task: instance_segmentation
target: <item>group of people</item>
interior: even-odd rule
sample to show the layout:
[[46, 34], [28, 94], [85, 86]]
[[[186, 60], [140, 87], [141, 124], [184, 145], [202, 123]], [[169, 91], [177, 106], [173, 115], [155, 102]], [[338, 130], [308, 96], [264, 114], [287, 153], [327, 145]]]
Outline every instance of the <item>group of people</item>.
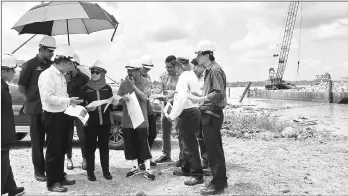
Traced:
[[[75, 124], [81, 146], [82, 158], [81, 168], [87, 170], [88, 180], [95, 181], [95, 152], [98, 145], [100, 153], [100, 161], [104, 178], [110, 180], [112, 176], [109, 170], [109, 150], [108, 145], [110, 129], [112, 122], [110, 114], [118, 105], [122, 105], [123, 112], [121, 125], [125, 143], [124, 150], [125, 158], [131, 162], [132, 166], [125, 176], [130, 177], [140, 174], [140, 170], [144, 170], [144, 177], [150, 180], [155, 180], [155, 174], [150, 168], [158, 164], [171, 161], [171, 133], [174, 128], [178, 133], [180, 152], [176, 166], [180, 168], [172, 173], [178, 176], [191, 176], [184, 184], [190, 186], [204, 183], [204, 169], [211, 169], [212, 179], [201, 192], [202, 196], [221, 193], [227, 186], [226, 166], [220, 130], [222, 126], [224, 116], [223, 109], [226, 105], [226, 76], [221, 66], [215, 62], [214, 54], [215, 50], [214, 44], [207, 40], [200, 41], [196, 48], [197, 57], [191, 61], [185, 57], [168, 56], [165, 60], [166, 71], [160, 76], [161, 91], [156, 93], [164, 94], [159, 99], [165, 105], [169, 103], [173, 106], [169, 115], [162, 115], [163, 147], [163, 155], [156, 160], [152, 160], [151, 148], [156, 137], [156, 119], [149, 100], [152, 88], [151, 78], [148, 73], [153, 66], [150, 56], [131, 60], [125, 67], [127, 71], [127, 76], [121, 83], [117, 93], [122, 99], [115, 98], [111, 87], [106, 83], [105, 76], [107, 70], [101, 61], [97, 61], [90, 68], [90, 77], [77, 68], [80, 64], [80, 59], [70, 46], [64, 45], [57, 47], [54, 37], [46, 36], [40, 42], [38, 55], [23, 65], [18, 84], [18, 90], [26, 97], [25, 108], [25, 113], [30, 116], [30, 130], [34, 176], [39, 181], [46, 181], [48, 190], [55, 192], [67, 192], [66, 186], [75, 184], [76, 180], [68, 180], [64, 171], [65, 161], [67, 155], [66, 169], [73, 169], [72, 154], [72, 141]], [[12, 81], [14, 69], [16, 65], [14, 56], [5, 55], [1, 64], [2, 76], [2, 113], [2, 122], [6, 121], [6, 125], [2, 124], [2, 193], [9, 193], [15, 195], [23, 192], [25, 188], [16, 186], [9, 162], [8, 147], [16, 141], [13, 111], [9, 106], [5, 112], [5, 107], [12, 105], [11, 97], [6, 82]], [[133, 92], [135, 94], [145, 120], [138, 126], [134, 128], [127, 106]], [[89, 114], [89, 119], [85, 125], [77, 118], [69, 116], [63, 112], [70, 106], [80, 105], [85, 107]], [[90, 102], [111, 99], [113, 103], [109, 106], [103, 105], [95, 107], [89, 107]], [[46, 156], [42, 155], [45, 141], [45, 135], [47, 145]]]

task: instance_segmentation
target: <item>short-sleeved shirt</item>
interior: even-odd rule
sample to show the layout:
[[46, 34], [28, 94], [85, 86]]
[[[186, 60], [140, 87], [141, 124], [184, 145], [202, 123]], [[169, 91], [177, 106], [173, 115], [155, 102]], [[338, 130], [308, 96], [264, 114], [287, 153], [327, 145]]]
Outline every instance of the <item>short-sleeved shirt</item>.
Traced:
[[24, 86], [26, 88], [26, 92], [25, 97], [26, 95], [25, 109], [27, 114], [38, 114], [42, 113], [42, 106], [40, 98], [39, 90], [38, 85], [38, 79], [41, 73], [45, 70], [50, 67], [52, 63], [51, 61], [47, 62], [46, 62], [42, 59], [41, 59], [37, 56], [23, 64], [18, 83], [18, 85]]
[[160, 79], [161, 86], [163, 94], [166, 95], [168, 94], [168, 90], [170, 90], [175, 91], [179, 76], [177, 75], [169, 75], [167, 70], [165, 72], [161, 74]]
[[[151, 92], [151, 83], [147, 78], [141, 77], [141, 78], [140, 82], [136, 82], [135, 85], [137, 88], [148, 96], [150, 96]], [[142, 111], [145, 121], [136, 128], [148, 128], [148, 121], [147, 104], [148, 100], [143, 100], [141, 99], [137, 96], [138, 101]], [[128, 111], [126, 103], [124, 103], [123, 106], [122, 128], [133, 128], [133, 127]], [[128, 93], [130, 94], [134, 92], [134, 91], [129, 83], [125, 80], [121, 83], [118, 93], [119, 96], [122, 96]]]

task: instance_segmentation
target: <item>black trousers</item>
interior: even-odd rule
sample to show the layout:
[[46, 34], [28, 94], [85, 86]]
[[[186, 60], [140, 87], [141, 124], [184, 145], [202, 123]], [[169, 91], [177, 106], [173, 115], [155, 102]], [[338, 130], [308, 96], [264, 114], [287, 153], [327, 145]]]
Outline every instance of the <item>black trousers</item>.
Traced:
[[80, 145], [82, 156], [82, 158], [86, 158], [86, 135], [83, 124], [79, 119], [74, 117], [75, 118], [71, 118], [69, 122], [69, 138], [67, 155], [66, 155], [68, 159], [71, 159], [72, 157], [72, 144], [74, 132], [74, 122], [75, 122]]
[[139, 128], [135, 129], [131, 128], [123, 128], [124, 141], [125, 145], [124, 151], [126, 160], [136, 160], [136, 159], [140, 160], [144, 160], [151, 159], [152, 158], [148, 141], [148, 129], [146, 128]]
[[87, 168], [87, 172], [88, 176], [90, 176], [94, 175], [95, 167], [95, 152], [98, 145], [100, 156], [100, 161], [103, 173], [105, 175], [109, 174], [109, 148], [108, 144], [111, 125], [89, 125], [85, 127], [86, 133], [86, 150]]
[[1, 194], [5, 194], [16, 190], [17, 188], [16, 182], [15, 182], [10, 163], [9, 154], [9, 149], [7, 148], [2, 148], [1, 151]]
[[177, 127], [179, 130], [182, 141], [183, 151], [182, 149], [184, 163], [181, 169], [189, 172], [196, 177], [203, 177], [203, 171], [200, 158], [199, 149], [199, 145], [196, 137], [200, 126], [200, 120], [201, 114], [198, 108], [190, 108], [184, 110], [179, 117]]
[[224, 115], [222, 109], [217, 113], [221, 117], [216, 117], [211, 115], [204, 112], [201, 113], [201, 122], [205, 141], [206, 145], [209, 163], [213, 176], [213, 180], [212, 178], [211, 184], [217, 188], [223, 188], [226, 181], [227, 181], [226, 170], [226, 166], [224, 152], [222, 144], [221, 130], [224, 118]]
[[205, 163], [209, 163], [208, 158], [207, 149], [206, 151], [206, 146], [204, 138], [203, 130], [200, 122], [200, 127], [198, 132], [197, 137], [200, 149], [200, 154], [203, 162]]
[[44, 154], [43, 153], [43, 149], [45, 141], [45, 133], [46, 135], [45, 127], [42, 121], [42, 114], [39, 114], [35, 115], [30, 115], [30, 135], [31, 139], [32, 157], [32, 161], [34, 168], [34, 172], [37, 173], [43, 173], [46, 171]]
[[63, 181], [65, 178], [63, 173], [64, 171], [64, 167], [65, 155], [67, 151], [68, 142], [69, 138], [68, 122], [69, 116], [62, 112], [58, 113], [52, 113], [44, 111], [43, 114], [43, 121], [46, 127], [47, 137], [46, 163], [47, 187], [51, 187], [54, 183]]
[[148, 140], [150, 148], [151, 149], [157, 136], [156, 122], [156, 118], [155, 114], [150, 114], [152, 115], [148, 115], [149, 129], [148, 127], [149, 132], [148, 136]]

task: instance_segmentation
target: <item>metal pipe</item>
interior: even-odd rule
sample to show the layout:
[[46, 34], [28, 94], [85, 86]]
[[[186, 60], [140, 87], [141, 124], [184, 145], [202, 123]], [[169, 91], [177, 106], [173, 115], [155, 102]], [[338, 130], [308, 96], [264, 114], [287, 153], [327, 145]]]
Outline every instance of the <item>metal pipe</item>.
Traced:
[[13, 54], [26, 44], [28, 42], [36, 36], [38, 34], [36, 34], [31, 37], [17, 48], [11, 53]]
[[68, 20], [69, 19], [66, 20], [67, 26], [67, 32], [68, 40], [68, 44], [70, 47], [70, 42], [69, 33]]

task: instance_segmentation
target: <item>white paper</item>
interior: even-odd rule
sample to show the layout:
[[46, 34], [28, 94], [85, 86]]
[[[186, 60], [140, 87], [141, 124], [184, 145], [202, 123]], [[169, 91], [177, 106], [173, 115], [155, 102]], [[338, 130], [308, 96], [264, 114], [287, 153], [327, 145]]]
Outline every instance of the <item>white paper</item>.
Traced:
[[168, 118], [170, 113], [171, 113], [172, 109], [172, 106], [170, 102], [167, 102], [166, 106], [164, 107], [163, 111], [166, 117]]
[[128, 113], [131, 119], [134, 130], [135, 129], [142, 123], [145, 121], [143, 114], [143, 113], [140, 106], [137, 98], [134, 92], [133, 93], [129, 95], [129, 101], [127, 102], [126, 103], [128, 111]]
[[65, 111], [64, 113], [70, 116], [72, 116], [76, 117], [81, 120], [81, 122], [85, 125], [88, 119], [89, 119], [89, 115], [86, 109], [83, 107], [79, 105], [74, 106], [70, 105]]
[[97, 100], [92, 102], [86, 106], [86, 108], [95, 107], [101, 106], [102, 105], [107, 104], [112, 100], [108, 99], [104, 99], [106, 100]]
[[117, 95], [113, 95], [113, 97], [109, 98], [109, 101], [105, 107], [103, 113], [105, 113], [108, 107], [114, 98], [115, 99], [118, 101], [119, 101], [123, 98], [121, 96]]

